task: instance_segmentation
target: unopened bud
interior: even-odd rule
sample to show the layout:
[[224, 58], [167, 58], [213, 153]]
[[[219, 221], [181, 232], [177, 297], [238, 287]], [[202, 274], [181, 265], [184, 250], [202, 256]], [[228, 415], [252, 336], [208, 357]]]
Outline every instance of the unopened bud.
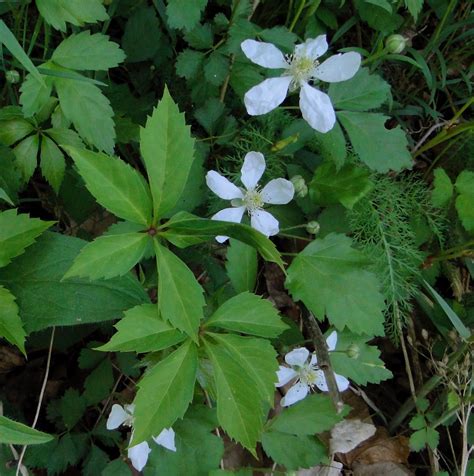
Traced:
[[313, 234], [315, 235], [319, 233], [320, 229], [320, 224], [316, 221], [309, 221], [306, 226], [306, 230], [309, 234]]
[[11, 84], [17, 84], [20, 80], [20, 75], [18, 71], [16, 70], [8, 70], [10, 71], [6, 71], [5, 76], [7, 82]]
[[346, 351], [348, 356], [353, 359], [357, 359], [359, 357], [360, 353], [360, 347], [355, 344], [351, 344]]
[[390, 53], [395, 54], [399, 54], [403, 52], [407, 45], [407, 40], [402, 35], [398, 34], [391, 34], [386, 40], [385, 44], [386, 48]]
[[296, 196], [300, 198], [304, 198], [307, 194], [308, 192], [308, 188], [304, 179], [301, 175], [296, 175], [292, 177], [290, 181], [291, 181], [294, 187]]

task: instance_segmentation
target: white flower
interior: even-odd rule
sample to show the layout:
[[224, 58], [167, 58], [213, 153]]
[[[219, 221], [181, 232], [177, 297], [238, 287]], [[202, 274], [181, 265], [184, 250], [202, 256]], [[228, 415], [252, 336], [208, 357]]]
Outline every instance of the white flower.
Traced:
[[[133, 415], [135, 407], [133, 404], [122, 406], [114, 403], [105, 427], [109, 430], [114, 430], [122, 425], [130, 427], [133, 427]], [[147, 442], [145, 441], [128, 449], [128, 456], [131, 461], [134, 468], [138, 471], [142, 471], [146, 464], [150, 453], [152, 451]], [[153, 440], [158, 444], [171, 451], [176, 451], [175, 440], [175, 431], [170, 427], [169, 429], [164, 429], [157, 437], [153, 437]], [[133, 429], [132, 431], [132, 435], [131, 439], [133, 439]]]
[[[317, 358], [314, 353], [308, 361], [310, 353], [306, 348], [297, 348], [286, 354], [285, 361], [291, 367], [281, 366], [277, 372], [278, 382], [275, 387], [280, 387], [285, 385], [292, 380], [296, 379], [296, 383], [291, 387], [281, 401], [281, 406], [289, 406], [305, 398], [309, 392], [314, 386], [318, 387], [321, 391], [328, 391], [327, 383], [323, 371], [318, 368], [317, 363]], [[343, 376], [334, 373], [336, 381], [339, 391], [345, 391], [349, 386], [349, 381]], [[334, 330], [325, 341], [329, 351], [333, 351], [337, 343], [337, 334]]]
[[[245, 157], [241, 172], [241, 180], [245, 188], [239, 188], [217, 172], [212, 170], [207, 173], [206, 182], [209, 188], [219, 197], [226, 200], [231, 200], [232, 207], [223, 209], [214, 215], [211, 219], [240, 223], [246, 210], [250, 216], [251, 226], [267, 236], [276, 235], [279, 231], [279, 222], [269, 213], [262, 209], [265, 204], [288, 204], [294, 197], [294, 186], [290, 181], [282, 178], [272, 180], [260, 190], [258, 183], [264, 172], [266, 166], [263, 154], [256, 152], [248, 152]], [[225, 236], [217, 236], [216, 240], [221, 243], [229, 238]]]
[[272, 69], [284, 69], [282, 76], [267, 79], [249, 90], [245, 95], [244, 101], [249, 115], [260, 115], [270, 112], [282, 103], [286, 97], [288, 90], [294, 91], [300, 88], [300, 107], [303, 117], [313, 129], [325, 133], [332, 129], [336, 119], [334, 110], [330, 99], [328, 95], [309, 85], [309, 81], [341, 82], [352, 78], [359, 69], [361, 62], [361, 55], [355, 52], [341, 53], [330, 57], [320, 64], [318, 58], [327, 52], [328, 46], [325, 35], [321, 35], [314, 39], [308, 39], [305, 43], [296, 45], [293, 55], [285, 57], [281, 51], [272, 44], [248, 39], [242, 42], [241, 48], [246, 56], [253, 62], [261, 66]]

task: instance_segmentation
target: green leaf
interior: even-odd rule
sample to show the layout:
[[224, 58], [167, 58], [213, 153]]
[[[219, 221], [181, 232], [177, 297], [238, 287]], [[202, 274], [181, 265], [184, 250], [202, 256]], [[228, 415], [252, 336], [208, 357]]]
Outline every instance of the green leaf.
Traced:
[[23, 112], [25, 117], [31, 117], [38, 112], [47, 104], [52, 92], [53, 80], [49, 77], [44, 77], [43, 82], [39, 81], [35, 75], [28, 74], [22, 84], [20, 90], [21, 91], [20, 100]]
[[177, 419], [183, 417], [193, 397], [195, 384], [198, 360], [197, 348], [193, 342], [188, 340], [175, 351], [157, 364], [147, 372], [138, 385], [139, 389], [134, 402], [135, 406], [134, 419], [134, 435], [130, 447], [159, 434], [165, 428], [171, 427]]
[[9, 202], [12, 206], [18, 201], [18, 193], [22, 183], [20, 171], [17, 168], [15, 162], [15, 157], [11, 149], [0, 145], [0, 187], [11, 202]]
[[340, 330], [347, 326], [351, 331], [359, 334], [376, 335], [383, 335], [384, 331], [383, 320], [384, 299], [379, 290], [379, 282], [376, 276], [367, 270], [367, 260], [361, 252], [351, 247], [351, 239], [341, 234], [332, 233], [321, 239], [316, 239], [305, 248], [294, 260], [288, 269], [288, 276], [285, 284], [295, 300], [301, 300], [321, 321], [326, 314], [331, 323]]
[[404, 3], [406, 7], [407, 8], [414, 19], [416, 21], [421, 10], [423, 6], [424, 0], [404, 0]]
[[84, 382], [84, 391], [83, 396], [88, 406], [97, 404], [109, 396], [114, 384], [114, 379], [111, 361], [105, 358], [87, 377]]
[[455, 185], [456, 190], [459, 194], [456, 199], [455, 204], [459, 217], [464, 227], [468, 231], [474, 231], [474, 209], [473, 205], [474, 197], [474, 172], [464, 170], [457, 178]]
[[407, 149], [408, 144], [406, 136], [403, 130], [398, 126], [393, 129], [387, 130], [384, 125], [388, 117], [381, 114], [358, 112], [341, 111], [336, 114], [348, 134], [355, 151], [363, 162], [370, 168], [380, 173], [384, 173], [390, 170], [397, 171], [412, 167], [413, 163], [411, 155]]
[[4, 444], [25, 445], [31, 445], [47, 443], [49, 441], [53, 440], [53, 436], [47, 434], [34, 429], [18, 422], [16, 422], [3, 416], [0, 416], [0, 443]]
[[114, 122], [112, 118], [114, 114], [109, 101], [95, 84], [75, 79], [55, 77], [54, 84], [59, 98], [62, 111], [67, 119], [73, 123], [76, 129], [84, 140], [98, 149], [113, 154], [115, 134]]
[[101, 70], [105, 71], [116, 66], [125, 60], [125, 55], [119, 47], [117, 43], [110, 41], [108, 36], [100, 33], [92, 34], [87, 30], [70, 36], [63, 40], [55, 50], [52, 56], [52, 60], [57, 64], [64, 67], [76, 70], [90, 70], [94, 71]]
[[31, 123], [21, 118], [17, 118], [9, 120], [4, 120], [0, 121], [0, 143], [8, 146], [12, 145], [31, 133], [34, 129]]
[[216, 312], [206, 321], [206, 326], [217, 327], [235, 332], [254, 335], [262, 337], [274, 338], [281, 334], [288, 327], [280, 318], [278, 312], [268, 299], [263, 299], [256, 295], [248, 292], [244, 292], [228, 300], [218, 308]]
[[70, 388], [64, 393], [59, 402], [59, 410], [64, 423], [66, 427], [70, 430], [80, 421], [86, 410], [86, 403], [85, 398], [81, 396], [77, 390]]
[[205, 77], [209, 83], [216, 86], [220, 86], [225, 80], [229, 72], [229, 68], [230, 64], [228, 58], [218, 51], [214, 51], [214, 52], [210, 54], [204, 66], [204, 73]]
[[12, 206], [14, 206], [14, 203], [3, 188], [0, 188], [0, 199], [5, 201]]
[[270, 430], [285, 433], [297, 435], [312, 435], [330, 430], [334, 425], [342, 420], [343, 414], [337, 413], [330, 397], [325, 395], [317, 394], [313, 394], [308, 396], [303, 400], [285, 409], [276, 417], [270, 422]]
[[143, 304], [126, 311], [124, 316], [115, 326], [117, 332], [108, 343], [98, 348], [98, 350], [105, 351], [135, 352], [139, 353], [159, 351], [181, 342], [186, 339], [186, 335], [177, 330], [159, 316], [158, 310], [156, 304]]
[[325, 159], [333, 162], [338, 170], [344, 163], [347, 155], [346, 140], [339, 124], [336, 122], [333, 128], [328, 133], [321, 133], [317, 131], [314, 131], [315, 136], [318, 143], [320, 152]]
[[310, 196], [313, 201], [320, 205], [328, 205], [340, 203], [347, 208], [350, 209], [362, 198], [368, 194], [373, 188], [373, 184], [370, 178], [370, 172], [366, 169], [349, 164], [344, 165], [338, 171], [335, 164], [331, 162], [326, 162], [317, 168], [313, 178], [310, 184]]
[[185, 78], [189, 80], [196, 77], [199, 71], [205, 57], [204, 53], [196, 51], [190, 49], [186, 49], [178, 55], [176, 63], [176, 72], [178, 76]]
[[192, 139], [189, 126], [186, 126], [184, 115], [179, 110], [170, 95], [166, 87], [162, 99], [154, 110], [152, 116], [148, 118], [145, 128], [141, 129], [140, 149], [146, 166], [153, 197], [155, 218], [161, 217], [173, 208], [183, 193], [194, 158], [194, 139]]
[[100, 476], [130, 476], [130, 467], [124, 462], [122, 458], [114, 460], [107, 465], [102, 472]]
[[150, 236], [145, 233], [128, 233], [126, 234], [112, 235], [100, 237], [88, 244], [83, 248], [70, 269], [68, 270], [63, 279], [67, 279], [74, 276], [81, 277], [85, 277], [93, 280], [102, 278], [107, 279], [117, 276], [122, 276], [129, 272], [131, 268], [141, 260], [150, 240]]
[[67, 146], [65, 148], [73, 159], [90, 192], [102, 206], [121, 218], [137, 223], [145, 225], [151, 224], [152, 205], [149, 187], [142, 175], [122, 160], [99, 153]]
[[137, 280], [130, 274], [125, 277], [93, 282], [77, 278], [72, 278], [64, 282], [60, 281], [86, 242], [73, 237], [52, 233], [45, 233], [36, 244], [32, 245], [23, 256], [19, 257], [9, 266], [0, 270], [0, 285], [4, 285], [16, 296], [21, 316], [27, 332], [37, 331], [51, 326], [73, 325], [104, 321], [115, 319], [125, 310], [142, 303], [149, 302], [149, 298]]
[[93, 444], [83, 466], [83, 476], [95, 476], [99, 474], [106, 468], [109, 458], [107, 454], [102, 450]]
[[368, 68], [361, 68], [354, 77], [346, 81], [339, 83], [331, 83], [328, 92], [335, 107], [339, 109], [346, 109], [354, 111], [365, 111], [377, 108], [383, 104], [389, 96], [390, 92], [390, 85], [377, 75], [371, 75]]
[[203, 25], [199, 24], [194, 28], [190, 31], [185, 34], [184, 37], [187, 43], [192, 47], [198, 49], [204, 50], [212, 48], [214, 39], [213, 31], [211, 26], [208, 22]]
[[436, 168], [434, 171], [434, 175], [432, 195], [432, 202], [435, 207], [445, 207], [449, 202], [453, 194], [453, 185], [450, 178], [447, 174], [444, 169], [440, 168]]
[[19, 313], [18, 307], [15, 302], [15, 297], [11, 294], [9, 290], [1, 286], [0, 287], [0, 336], [8, 340], [11, 344], [15, 345], [26, 355], [24, 344], [26, 335], [23, 326]]
[[40, 166], [43, 175], [50, 184], [55, 192], [58, 194], [65, 173], [66, 163], [63, 155], [61, 151], [53, 141], [44, 134], [41, 141], [41, 155]]
[[410, 437], [409, 443], [410, 449], [417, 452], [423, 450], [428, 445], [432, 450], [436, 449], [439, 443], [439, 433], [435, 429], [428, 427], [419, 430], [414, 432]]
[[22, 254], [28, 246], [34, 243], [36, 238], [54, 223], [50, 221], [42, 221], [35, 218], [31, 218], [26, 214], [17, 215], [17, 210], [12, 209], [6, 211], [0, 212], [0, 267], [3, 267], [10, 263], [12, 259]]
[[13, 150], [15, 155], [17, 168], [20, 170], [24, 182], [28, 182], [32, 176], [37, 166], [37, 159], [39, 148], [39, 134], [34, 134], [21, 141]]
[[232, 285], [234, 289], [237, 293], [241, 293], [245, 291], [253, 291], [256, 284], [258, 259], [257, 261], [257, 252], [255, 248], [237, 240], [231, 239], [230, 241], [230, 245], [227, 249], [226, 262], [226, 270]]
[[155, 249], [158, 271], [158, 306], [162, 316], [177, 328], [186, 333], [194, 339], [197, 339], [197, 335], [200, 323], [203, 317], [203, 309], [205, 302], [203, 295], [203, 289], [197, 281], [194, 275], [188, 267], [173, 253], [166, 248], [162, 246], [155, 239]]
[[195, 0], [192, 2], [185, 0], [168, 0], [166, 11], [168, 18], [168, 23], [172, 28], [190, 30], [196, 26], [200, 19], [202, 12], [206, 6], [208, 0]]

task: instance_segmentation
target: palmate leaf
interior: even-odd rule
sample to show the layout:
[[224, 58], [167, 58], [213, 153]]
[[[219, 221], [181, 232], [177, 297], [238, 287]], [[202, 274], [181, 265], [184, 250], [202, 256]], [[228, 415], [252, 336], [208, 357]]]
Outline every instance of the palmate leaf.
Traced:
[[134, 419], [134, 432], [130, 447], [159, 434], [165, 428], [171, 427], [177, 419], [183, 417], [193, 397], [198, 361], [198, 355], [196, 345], [189, 339], [175, 351], [157, 364], [147, 372], [138, 385], [139, 389], [134, 402], [135, 406]]
[[65, 159], [62, 152], [54, 142], [54, 141], [45, 135], [42, 135], [41, 144], [41, 152], [40, 167], [43, 175], [50, 184], [57, 195], [58, 193], [64, 176], [66, 165]]
[[25, 445], [43, 444], [53, 440], [53, 436], [36, 430], [18, 422], [16, 422], [3, 416], [0, 416], [0, 443], [4, 444]]
[[31, 74], [28, 74], [22, 84], [20, 88], [21, 93], [20, 97], [20, 101], [22, 108], [25, 117], [31, 117], [42, 109], [47, 103], [51, 95], [53, 86], [53, 79], [45, 75], [43, 83], [35, 76]]
[[149, 187], [143, 177], [134, 169], [123, 161], [101, 153], [97, 153], [82, 149], [78, 149], [65, 145], [65, 149], [73, 159], [88, 189], [101, 205], [119, 217], [140, 224], [151, 225], [151, 213], [152, 205]]
[[166, 11], [169, 25], [173, 28], [183, 28], [187, 30], [191, 30], [199, 22], [201, 14], [206, 5], [208, 0], [193, 0], [193, 2], [189, 2], [185, 0], [168, 0], [168, 3]]
[[255, 248], [240, 241], [232, 239], [230, 241], [230, 245], [227, 249], [226, 262], [226, 270], [232, 285], [234, 289], [237, 293], [241, 293], [245, 291], [253, 291], [256, 284], [258, 259], [257, 258], [257, 252]]
[[10, 292], [10, 291], [2, 286], [0, 286], [0, 336], [8, 340], [11, 344], [16, 345], [25, 355], [25, 349], [24, 344], [26, 336], [21, 319], [19, 315], [19, 310], [14, 297]]
[[37, 166], [37, 158], [40, 144], [39, 139], [39, 134], [34, 134], [27, 137], [20, 142], [13, 150], [15, 155], [17, 168], [20, 170], [24, 182], [28, 182], [32, 176]]
[[453, 185], [450, 178], [447, 174], [443, 168], [436, 168], [433, 173], [434, 177], [433, 183], [432, 198], [432, 202], [435, 207], [445, 207], [448, 205], [453, 194]]

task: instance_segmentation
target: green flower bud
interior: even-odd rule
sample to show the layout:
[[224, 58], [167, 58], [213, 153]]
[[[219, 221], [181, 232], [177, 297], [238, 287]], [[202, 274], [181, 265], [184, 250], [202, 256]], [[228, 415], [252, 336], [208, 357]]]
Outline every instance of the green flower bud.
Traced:
[[351, 344], [347, 350], [346, 352], [349, 357], [353, 359], [357, 359], [359, 357], [360, 353], [360, 347], [355, 344]]
[[304, 198], [307, 194], [308, 192], [308, 188], [304, 179], [301, 175], [296, 175], [292, 177], [290, 181], [291, 181], [294, 187], [296, 196], [300, 198]]
[[309, 234], [313, 234], [316, 235], [320, 230], [320, 224], [316, 221], [309, 221], [306, 226], [306, 230]]
[[6, 71], [5, 76], [7, 82], [11, 84], [17, 84], [20, 80], [20, 75], [18, 71], [16, 70], [8, 70], [10, 71]]
[[403, 52], [407, 45], [407, 40], [402, 35], [398, 34], [391, 34], [386, 40], [385, 44], [386, 48], [390, 53], [395, 54], [399, 54]]

